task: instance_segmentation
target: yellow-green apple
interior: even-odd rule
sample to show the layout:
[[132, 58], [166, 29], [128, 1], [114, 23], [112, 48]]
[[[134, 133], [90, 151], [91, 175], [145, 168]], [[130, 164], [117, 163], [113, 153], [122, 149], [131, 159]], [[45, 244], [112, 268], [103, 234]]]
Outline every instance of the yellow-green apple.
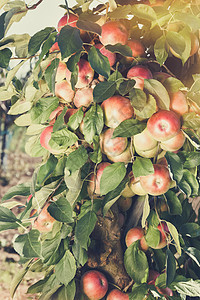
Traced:
[[131, 207], [132, 203], [132, 197], [126, 197], [120, 196], [120, 197], [117, 201], [118, 206], [122, 212], [125, 212]]
[[104, 46], [109, 44], [114, 45], [118, 43], [124, 45], [127, 43], [128, 37], [128, 32], [125, 26], [121, 22], [117, 21], [109, 21], [102, 25], [102, 30], [100, 38], [100, 41]]
[[134, 149], [130, 142], [128, 142], [127, 148], [120, 154], [118, 155], [114, 155], [116, 156], [112, 155], [108, 154], [108, 153], [106, 154], [109, 160], [113, 162], [123, 162], [127, 164], [128, 163], [132, 161], [132, 157], [134, 153]]
[[140, 249], [143, 251], [147, 251], [149, 247], [148, 246], [144, 236], [144, 229], [140, 227], [133, 227], [135, 228], [131, 228], [127, 233], [125, 239], [126, 246], [128, 247], [134, 242], [138, 240], [140, 240]]
[[139, 65], [135, 66], [132, 66], [134, 67], [130, 68], [127, 74], [127, 78], [130, 79], [134, 79], [136, 82], [134, 87], [139, 89], [143, 89], [144, 85], [144, 79], [152, 79], [153, 77], [152, 73], [151, 72], [147, 67]]
[[101, 54], [102, 54], [108, 58], [110, 65], [111, 66], [113, 66], [115, 64], [116, 60], [116, 54], [106, 49], [105, 46], [100, 43], [99, 43], [95, 45], [96, 48], [100, 50]]
[[129, 300], [129, 298], [128, 294], [123, 293], [123, 292], [118, 289], [113, 289], [108, 295], [106, 299], [107, 300]]
[[157, 156], [160, 150], [160, 148], [158, 146], [158, 145], [152, 149], [148, 150], [142, 150], [135, 148], [135, 150], [139, 156], [140, 155], [141, 157], [148, 158], [152, 158]]
[[75, 93], [71, 86], [71, 84], [66, 80], [62, 80], [61, 82], [57, 82], [55, 85], [55, 95], [63, 100], [62, 101], [62, 102], [67, 103], [73, 102], [72, 101]]
[[76, 27], [77, 20], [80, 18], [76, 15], [71, 13], [67, 14], [65, 14], [59, 21], [57, 27], [59, 33], [63, 27], [67, 25], [71, 26], [72, 27]]
[[127, 198], [132, 197], [136, 194], [131, 190], [131, 189], [129, 185], [129, 182], [128, 182], [125, 187], [121, 194], [121, 196], [126, 197], [124, 198], [129, 197]]
[[167, 140], [160, 143], [161, 148], [166, 151], [170, 151], [174, 152], [179, 150], [184, 144], [185, 140], [186, 139], [184, 134], [182, 130], [180, 130], [175, 136]]
[[77, 108], [84, 107], [86, 108], [87, 107], [93, 102], [93, 89], [89, 87], [86, 87], [82, 89], [78, 89], [76, 92], [73, 100], [74, 104]]
[[138, 177], [131, 176], [133, 177], [130, 180], [129, 186], [133, 193], [140, 196], [146, 195], [147, 193], [142, 187], [140, 182], [140, 178]]
[[[85, 59], [81, 58], [78, 63], [78, 78], [77, 82], [75, 86], [77, 88], [83, 88], [87, 86], [92, 82], [94, 75], [94, 71], [90, 65], [90, 63]], [[69, 83], [71, 79], [71, 73], [69, 69], [67, 67], [66, 72], [66, 78]]]
[[125, 97], [119, 95], [115, 95], [105, 100], [101, 105], [102, 108], [104, 113], [104, 119], [105, 125], [112, 128], [116, 128], [122, 121], [132, 118], [134, 114], [134, 110], [131, 104], [129, 99]]
[[60, 61], [58, 65], [58, 67], [56, 71], [56, 75], [55, 80], [56, 82], [60, 82], [65, 79], [66, 79], [66, 73], [67, 67], [65, 63], [66, 62], [62, 62]]
[[48, 232], [52, 230], [55, 220], [49, 213], [47, 210], [50, 204], [51, 203], [46, 203], [42, 209], [38, 216], [35, 220], [33, 226], [33, 227], [41, 232]]
[[140, 179], [140, 183], [143, 189], [149, 194], [155, 196], [160, 195], [165, 193], [169, 190], [171, 183], [171, 179], [170, 174], [168, 168], [163, 165], [158, 164], [154, 164], [154, 172], [155, 173], [144, 176], [141, 176]]
[[147, 127], [148, 131], [155, 140], [160, 141], [164, 141], [171, 138], [177, 134], [180, 130], [181, 126], [180, 118], [175, 112], [167, 110], [159, 110], [159, 111], [153, 114], [149, 119], [147, 123]]
[[134, 57], [125, 57], [125, 61], [128, 63], [132, 62], [133, 61], [135, 57], [142, 56], [145, 54], [145, 49], [143, 45], [140, 40], [133, 39], [129, 39], [131, 40], [128, 40], [126, 45], [130, 47], [132, 52], [132, 56]]
[[104, 130], [100, 136], [100, 143], [102, 152], [107, 155], [107, 154], [111, 156], [117, 156], [121, 154], [127, 147], [128, 141], [126, 137], [120, 137], [112, 138], [113, 136], [114, 128], [109, 128], [105, 130]]
[[99, 300], [103, 298], [106, 294], [108, 289], [108, 283], [107, 279], [104, 274], [96, 270], [90, 270], [83, 274], [81, 278], [81, 286], [83, 291], [88, 298], [92, 300]]
[[110, 165], [112, 164], [108, 162], [103, 162], [99, 164], [98, 165], [96, 170], [96, 174], [93, 173], [89, 178], [88, 188], [87, 186], [89, 196], [95, 195], [99, 196], [100, 194], [100, 183], [101, 177], [105, 168]]
[[170, 95], [170, 110], [174, 111], [175, 112], [180, 115], [182, 115], [188, 112], [188, 105], [186, 97], [183, 92], [179, 91], [177, 92], [168, 94]]
[[145, 128], [141, 133], [134, 135], [133, 139], [134, 143], [135, 150], [137, 151], [137, 149], [140, 150], [145, 151], [150, 150], [158, 146], [158, 142], [150, 135], [147, 128]]

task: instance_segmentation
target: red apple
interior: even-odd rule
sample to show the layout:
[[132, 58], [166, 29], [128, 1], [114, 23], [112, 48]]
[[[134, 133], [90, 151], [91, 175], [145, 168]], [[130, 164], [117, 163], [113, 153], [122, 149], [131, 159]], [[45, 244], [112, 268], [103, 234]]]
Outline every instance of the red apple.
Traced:
[[160, 273], [152, 269], [150, 269], [149, 272], [147, 283], [150, 285], [155, 285], [155, 284], [157, 277], [161, 276], [160, 275]]
[[115, 64], [116, 60], [116, 54], [108, 50], [100, 43], [99, 43], [94, 46], [98, 49], [99, 49], [102, 54], [108, 58], [108, 59], [111, 67], [112, 66]]
[[64, 15], [59, 21], [57, 27], [59, 33], [63, 27], [67, 25], [71, 26], [72, 27], [76, 27], [76, 23], [79, 17], [77, 15], [71, 13]]
[[63, 107], [61, 106], [59, 106], [50, 114], [49, 119], [50, 120], [49, 125], [54, 125], [55, 122], [58, 116], [62, 113]]
[[199, 40], [196, 34], [192, 33], [191, 34], [191, 49], [190, 56], [192, 56], [198, 51], [199, 47]]
[[114, 130], [113, 128], [107, 128], [100, 136], [100, 143], [102, 152], [111, 156], [117, 156], [121, 154], [126, 148], [128, 143], [127, 138], [123, 137], [120, 137], [112, 138]]
[[83, 106], [84, 107], [88, 107], [93, 101], [93, 89], [88, 87], [86, 87], [82, 89], [78, 89], [75, 94], [75, 96], [73, 100], [74, 104], [77, 108], [79, 108]]
[[50, 126], [46, 127], [42, 132], [40, 136], [40, 142], [41, 146], [48, 150], [48, 151], [52, 153], [55, 151], [50, 147], [49, 142], [51, 138], [51, 134], [53, 131], [53, 125]]
[[174, 111], [175, 112], [180, 115], [182, 115], [188, 112], [188, 105], [186, 97], [183, 92], [179, 91], [178, 92], [172, 93], [170, 93], [170, 110]]
[[126, 197], [120, 196], [120, 197], [117, 201], [118, 206], [122, 212], [126, 212], [131, 207], [132, 203], [132, 197]]
[[102, 25], [102, 32], [100, 37], [100, 41], [104, 46], [109, 44], [114, 45], [118, 43], [124, 45], [127, 43], [128, 37], [128, 32], [126, 28], [121, 22], [117, 21], [109, 21]]
[[52, 230], [55, 220], [49, 213], [47, 210], [50, 204], [51, 203], [46, 203], [48, 204], [45, 204], [38, 216], [35, 220], [33, 226], [33, 227], [41, 232], [48, 232]]
[[[93, 79], [94, 75], [94, 71], [87, 60], [81, 58], [79, 62], [78, 63], [78, 78], [77, 82], [75, 86], [77, 88], [84, 88], [90, 84]], [[66, 68], [66, 78], [69, 83], [71, 79], [71, 73], [68, 68], [67, 70]]]
[[148, 68], [143, 66], [137, 65], [138, 66], [134, 66], [130, 69], [129, 70], [127, 74], [127, 78], [130, 79], [134, 79], [136, 81], [135, 88], [143, 89], [144, 85], [144, 79], [152, 79], [153, 77], [152, 73], [151, 72]]
[[[127, 164], [128, 163], [132, 161], [132, 156], [134, 153], [134, 149], [131, 145], [130, 141], [129, 143], [128, 141], [128, 145], [127, 147], [121, 154], [117, 155], [111, 155], [107, 153], [108, 154], [106, 154], [109, 160], [113, 162], [123, 162]], [[131, 152], [131, 147], [132, 147], [132, 151]]]
[[163, 165], [155, 164], [154, 165], [154, 173], [149, 175], [143, 176], [140, 177], [140, 183], [143, 189], [149, 194], [155, 196], [160, 195], [166, 193], [169, 189], [171, 184], [171, 180], [170, 175], [168, 168]]
[[158, 246], [155, 247], [155, 249], [159, 249], [164, 248], [167, 244], [167, 239], [169, 235], [169, 230], [167, 225], [163, 220], [157, 227], [160, 232], [160, 241], [158, 245]]
[[91, 300], [97, 300], [101, 299], [106, 295], [108, 288], [108, 282], [106, 278], [103, 273], [100, 272], [95, 270], [91, 270], [83, 274], [83, 275], [81, 278], [81, 284], [83, 291], [87, 297]]
[[100, 180], [104, 170], [107, 166], [112, 165], [108, 162], [102, 162], [97, 166], [96, 175], [96, 177], [94, 173], [90, 176], [88, 186], [88, 193], [90, 196], [94, 194], [93, 193], [97, 195], [98, 197], [100, 194]]
[[118, 95], [115, 95], [105, 100], [101, 105], [102, 109], [103, 109], [105, 122], [106, 126], [113, 128], [115, 128], [124, 120], [132, 118], [134, 114], [134, 110], [131, 104], [129, 99]]
[[132, 51], [132, 56], [134, 57], [127, 57], [125, 58], [126, 62], [131, 62], [133, 61], [135, 57], [142, 56], [145, 54], [145, 49], [143, 45], [140, 40], [132, 39], [130, 40], [128, 40], [126, 45], [130, 47]]
[[70, 117], [78, 111], [78, 109], [68, 108], [68, 109], [64, 117], [65, 124], [67, 124], [69, 120]]
[[171, 138], [177, 134], [180, 130], [181, 126], [180, 119], [178, 115], [175, 112], [166, 110], [159, 110], [159, 111], [153, 114], [149, 119], [147, 123], [147, 127], [148, 131], [155, 140], [160, 141], [166, 141], [166, 140]]
[[60, 51], [60, 49], [58, 45], [58, 42], [55, 42], [52, 46], [49, 51], [51, 53], [55, 51]]
[[144, 232], [143, 228], [139, 227], [133, 227], [135, 228], [131, 228], [127, 233], [125, 238], [126, 246], [128, 247], [134, 242], [138, 240], [140, 240], [140, 248], [142, 251], [146, 251], [148, 250], [148, 246], [144, 237]]
[[175, 136], [167, 140], [160, 143], [160, 145], [163, 150], [170, 151], [174, 152], [179, 150], [184, 144], [186, 137], [185, 139], [185, 135], [184, 135], [182, 130], [180, 130]]
[[66, 80], [62, 80], [62, 81], [55, 84], [55, 95], [63, 100], [64, 103], [68, 103], [72, 102], [75, 92], [74, 91], [71, 87], [71, 84]]
[[123, 293], [123, 292], [118, 289], [113, 289], [108, 295], [106, 299], [107, 300], [129, 300], [129, 298], [128, 294]]

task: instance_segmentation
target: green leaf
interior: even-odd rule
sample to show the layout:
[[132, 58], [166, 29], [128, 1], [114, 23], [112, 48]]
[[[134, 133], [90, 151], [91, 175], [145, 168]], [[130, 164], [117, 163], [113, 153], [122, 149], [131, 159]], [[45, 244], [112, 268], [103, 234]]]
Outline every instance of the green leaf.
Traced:
[[100, 181], [100, 189], [101, 195], [104, 195], [113, 190], [117, 187], [124, 178], [126, 174], [126, 168], [124, 163], [120, 162], [116, 162], [106, 167], [103, 172]]
[[170, 214], [173, 215], [181, 215], [182, 213], [182, 206], [180, 201], [176, 194], [172, 190], [168, 190], [165, 194], [165, 196], [167, 200], [167, 204], [169, 208]]
[[74, 131], [78, 128], [82, 121], [84, 114], [81, 108], [75, 113], [76, 114], [71, 115], [67, 124], [68, 128], [73, 131]]
[[137, 88], [133, 88], [130, 92], [129, 94], [129, 98], [131, 101], [132, 106], [136, 109], [140, 111], [142, 111], [147, 103], [147, 96], [144, 92], [143, 90]]
[[88, 60], [92, 68], [99, 74], [100, 74], [105, 77], [108, 78], [110, 74], [110, 66], [108, 58], [103, 55], [100, 51], [100, 50], [93, 46], [92, 46], [89, 51], [88, 54]]
[[42, 44], [49, 36], [55, 29], [54, 27], [46, 27], [46, 28], [38, 32], [32, 36], [30, 40], [28, 45], [28, 49], [29, 55], [33, 55], [37, 53], [39, 50]]
[[199, 237], [200, 235], [200, 226], [196, 223], [185, 223], [187, 224], [183, 224], [180, 229], [180, 233], [185, 236], [188, 236], [192, 238]]
[[81, 247], [79, 243], [75, 240], [72, 246], [72, 251], [74, 256], [80, 265], [83, 266], [85, 265], [88, 259], [87, 251], [83, 248]]
[[151, 21], [156, 20], [157, 17], [155, 12], [154, 9], [147, 5], [143, 4], [135, 4], [137, 5], [132, 5], [131, 10], [133, 15], [134, 15], [140, 18], [144, 19], [148, 21]]
[[59, 250], [58, 250], [61, 240], [60, 232], [59, 232], [51, 239], [45, 239], [42, 243], [42, 256], [44, 259], [44, 263], [49, 265], [54, 263], [54, 258], [57, 253], [59, 256]]
[[132, 51], [129, 46], [120, 44], [121, 43], [118, 43], [114, 45], [110, 45], [110, 44], [105, 46], [106, 49], [112, 52], [121, 54], [121, 55], [125, 56], [132, 57]]
[[93, 140], [93, 149], [94, 151], [89, 153], [89, 156], [90, 160], [97, 164], [99, 164], [102, 160], [102, 154], [100, 144], [100, 136], [96, 135]]
[[37, 181], [38, 185], [42, 185], [48, 177], [52, 174], [55, 169], [58, 162], [58, 160], [55, 156], [51, 155], [45, 164], [41, 166], [38, 172], [37, 177]]
[[[59, 34], [58, 41], [58, 45], [61, 51], [62, 60], [70, 56], [81, 49], [83, 44], [83, 43], [80, 37], [80, 33], [79, 29], [66, 25], [61, 30]], [[66, 42], [67, 39], [67, 44]]]
[[144, 205], [143, 207], [143, 211], [141, 223], [143, 229], [146, 225], [146, 221], [148, 217], [150, 212], [149, 197], [148, 195], [143, 196], [145, 197]]
[[29, 258], [40, 257], [41, 253], [41, 244], [39, 240], [40, 232], [37, 230], [31, 230], [30, 232], [26, 234], [20, 235], [15, 239], [14, 243], [14, 247], [17, 252], [21, 255], [27, 258]]
[[5, 32], [5, 28], [4, 23], [5, 25], [5, 20], [7, 13], [8, 12], [3, 12], [5, 13], [1, 14], [0, 19], [0, 41], [4, 36]]
[[76, 271], [76, 263], [74, 257], [70, 251], [68, 249], [65, 253], [65, 254], [61, 260], [56, 264], [55, 269], [55, 274], [57, 279], [66, 286], [70, 283], [71, 280], [75, 277]]
[[198, 194], [199, 187], [199, 183], [196, 177], [188, 170], [183, 170], [183, 176], [181, 180], [178, 184], [181, 189], [188, 197], [192, 195], [193, 196], [197, 196]]
[[144, 252], [140, 250], [139, 249], [139, 241], [132, 243], [127, 249], [125, 252], [124, 257], [124, 262], [125, 268], [129, 276], [137, 283], [144, 283], [147, 281], [149, 269], [147, 258]]
[[9, 222], [7, 223], [15, 222], [17, 221], [21, 223], [21, 221], [16, 218], [16, 217], [11, 210], [6, 207], [0, 206], [0, 222]]
[[59, 63], [59, 59], [57, 58], [56, 58], [52, 60], [50, 64], [46, 69], [44, 73], [44, 76], [50, 90], [50, 91], [54, 93], [55, 89], [55, 81], [56, 71]]
[[0, 231], [2, 231], [10, 229], [15, 229], [19, 227], [20, 225], [20, 224], [13, 222], [0, 222]]
[[91, 107], [86, 113], [83, 120], [84, 125], [83, 126], [83, 133], [86, 141], [91, 144], [92, 143], [95, 136], [100, 134], [102, 130], [104, 125], [103, 114], [102, 108], [98, 105], [96, 104], [92, 106]]
[[168, 31], [166, 35], [166, 40], [169, 46], [174, 53], [182, 58], [182, 56], [185, 50], [186, 45], [185, 41], [183, 37], [180, 33], [172, 31]]
[[149, 225], [147, 232], [145, 236], [145, 239], [148, 245], [149, 246], [153, 248], [155, 248], [159, 245], [160, 239], [160, 231], [156, 228], [153, 226]]
[[15, 275], [12, 280], [10, 284], [10, 296], [13, 298], [17, 289], [19, 285], [22, 281], [24, 277], [28, 271], [29, 269], [30, 261], [29, 261], [23, 265], [23, 267], [18, 270], [15, 274]]
[[[150, 285], [143, 283], [145, 284], [139, 284], [141, 285], [135, 284], [133, 286], [132, 291], [133, 292], [129, 293], [129, 300], [143, 300], [146, 295], [148, 294], [149, 286]], [[149, 299], [148, 297], [147, 299]]]
[[183, 127], [191, 128], [193, 130], [198, 130], [200, 127], [200, 115], [196, 114], [198, 113], [192, 112], [188, 112], [190, 113], [185, 113], [183, 116], [183, 124], [182, 122]]
[[198, 15], [190, 14], [189, 12], [185, 13], [187, 12], [181, 12], [180, 10], [175, 12], [174, 17], [177, 20], [182, 21], [190, 27], [193, 32], [194, 30], [194, 32], [200, 29], [200, 21]]
[[0, 50], [0, 68], [7, 68], [9, 65], [10, 59], [12, 55], [12, 53], [10, 49], [6, 48], [2, 50]]
[[168, 222], [166, 222], [171, 235], [175, 243], [176, 248], [179, 255], [181, 255], [181, 249], [180, 245], [179, 236], [178, 232], [176, 228], [172, 223]]
[[73, 133], [66, 128], [64, 128], [58, 131], [54, 132], [51, 133], [51, 138], [49, 144], [53, 149], [60, 150], [65, 150], [69, 147], [75, 144], [75, 143], [78, 139], [78, 137]]
[[67, 195], [67, 199], [71, 205], [72, 206], [74, 207], [78, 197], [81, 191], [83, 182], [82, 183], [81, 176], [81, 170], [79, 169], [71, 173], [70, 174], [69, 170], [65, 169], [65, 174], [64, 178], [66, 185], [68, 189]]
[[135, 177], [145, 176], [154, 173], [154, 168], [152, 163], [150, 159], [146, 158], [136, 157], [136, 158], [133, 163], [132, 168], [133, 173]]
[[47, 54], [49, 50], [55, 42], [55, 37], [56, 39], [57, 32], [54, 32], [50, 34], [45, 42], [44, 42], [42, 46], [42, 50], [39, 56], [39, 58], [35, 65], [35, 68], [37, 68], [40, 63], [45, 55]]
[[199, 88], [200, 82], [200, 78], [197, 78], [192, 85], [190, 89], [187, 94], [187, 97], [193, 101], [193, 102], [197, 103], [198, 106], [200, 106], [200, 92]]
[[98, 103], [102, 102], [112, 96], [113, 96], [116, 90], [116, 82], [112, 81], [105, 81], [97, 84], [94, 88], [93, 92], [93, 96], [94, 102]]
[[165, 157], [166, 158], [168, 163], [170, 167], [170, 169], [173, 175], [173, 179], [177, 181], [178, 182], [180, 182], [183, 176], [183, 166], [180, 157], [176, 154], [172, 152], [167, 151]]
[[73, 300], [75, 299], [76, 287], [75, 280], [71, 281], [67, 286], [63, 286], [59, 288], [57, 292], [56, 292], [54, 296], [57, 297], [54, 299], [59, 300], [64, 300], [62, 299], [69, 300]]
[[59, 103], [59, 99], [56, 97], [48, 97], [46, 98], [42, 98], [35, 103], [30, 112], [31, 114], [31, 118], [33, 123], [38, 123], [36, 124], [44, 123], [47, 121], [52, 111], [53, 111], [57, 108]]
[[135, 84], [135, 80], [133, 79], [129, 79], [127, 80], [123, 80], [120, 84], [118, 90], [121, 95], [124, 96], [130, 92], [133, 88]]
[[90, 19], [90, 18], [86, 20], [80, 19], [80, 17], [76, 23], [76, 26], [81, 29], [85, 31], [91, 32], [96, 34], [101, 35], [101, 26], [96, 23], [92, 22]]
[[86, 250], [88, 249], [88, 245], [89, 237], [92, 232], [93, 231], [97, 220], [97, 216], [96, 215], [93, 211], [90, 211], [84, 215], [80, 220], [79, 219], [75, 228], [75, 237], [80, 246]]
[[189, 153], [188, 153], [186, 157], [186, 161], [184, 163], [184, 168], [189, 168], [187, 169], [194, 168], [200, 165], [200, 152], [191, 152]]
[[200, 293], [200, 280], [195, 280], [191, 279], [187, 281], [177, 282], [174, 284], [173, 285], [177, 292], [183, 295], [186, 295], [192, 297], [199, 297]]
[[157, 110], [157, 106], [155, 98], [151, 95], [149, 95], [151, 94], [147, 95], [147, 102], [143, 109], [141, 111], [136, 109], [135, 107], [134, 111], [136, 115], [139, 119], [147, 119], [151, 117], [153, 113], [155, 113]]
[[19, 195], [24, 196], [29, 196], [30, 194], [30, 182], [26, 182], [26, 183], [19, 184], [10, 188], [4, 196], [3, 195], [2, 202], [10, 199], [14, 197]]
[[166, 251], [166, 286], [168, 286], [173, 282], [176, 272], [176, 263], [175, 258], [171, 251], [168, 248]]
[[67, 65], [67, 67], [72, 73], [76, 71], [76, 69], [77, 65], [80, 60], [81, 55], [81, 51], [80, 51], [78, 52], [77, 52], [68, 59], [66, 63]]
[[164, 86], [158, 80], [152, 79], [145, 79], [144, 82], [144, 90], [151, 94], [156, 100], [156, 102], [159, 108], [169, 110], [170, 100], [168, 93]]
[[67, 200], [66, 198], [62, 197], [56, 201], [51, 203], [47, 210], [53, 218], [60, 222], [71, 223], [73, 223], [72, 212], [72, 208], [70, 204]]
[[65, 165], [67, 169], [71, 172], [73, 172], [79, 169], [87, 162], [88, 158], [87, 150], [85, 149], [83, 145], [80, 146], [80, 147], [68, 155], [67, 161]]
[[190, 247], [186, 249], [185, 252], [191, 259], [192, 257], [192, 259], [198, 266], [199, 268], [200, 266], [200, 250], [197, 249], [193, 247]]
[[184, 86], [182, 82], [178, 79], [174, 77], [170, 77], [165, 79], [163, 84], [169, 93], [174, 93], [178, 92], [180, 88], [184, 88]]
[[113, 133], [113, 138], [118, 137], [132, 137], [132, 136], [140, 133], [145, 129], [146, 125], [146, 124], [136, 119], [129, 119], [121, 122], [115, 129]]
[[163, 34], [161, 37], [157, 39], [154, 45], [154, 53], [156, 57], [156, 59], [159, 63], [162, 66], [165, 62], [168, 56], [168, 53], [166, 49], [166, 38]]

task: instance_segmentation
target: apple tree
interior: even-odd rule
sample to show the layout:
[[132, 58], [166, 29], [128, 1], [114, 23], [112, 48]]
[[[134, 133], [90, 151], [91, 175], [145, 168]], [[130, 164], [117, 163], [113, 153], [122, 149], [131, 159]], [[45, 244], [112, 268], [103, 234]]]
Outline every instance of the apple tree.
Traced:
[[[35, 34], [7, 35], [8, 28], [20, 20], [29, 10], [40, 9], [41, 0], [30, 7], [23, 1], [2, 0], [0, 6], [4, 11], [0, 17], [0, 66], [7, 74], [5, 83], [0, 89], [0, 99], [10, 103], [9, 115], [15, 116], [16, 125], [26, 127], [27, 142], [24, 150], [32, 157], [41, 157], [41, 163], [35, 170], [31, 181], [13, 187], [1, 198], [0, 213], [0, 231], [18, 229], [18, 234], [13, 243], [15, 251], [20, 254], [22, 267], [11, 284], [11, 297], [28, 271], [41, 273], [41, 279], [28, 288], [28, 293], [38, 294], [41, 299], [91, 299], [95, 300], [102, 299], [187, 299], [200, 296], [200, 221], [198, 212], [200, 149], [200, 61], [199, 53], [200, 6], [198, 1], [174, 0], [152, 0], [146, 1], [122, 0], [94, 1], [78, 1], [74, 7], [70, 7], [70, 1], [62, 3], [63, 13], [56, 29], [50, 25]], [[28, 61], [34, 66], [24, 84], [19, 80], [17, 73]], [[27, 200], [23, 210], [17, 216], [11, 209], [22, 204], [12, 199], [18, 195], [25, 196]], [[9, 64], [14, 59], [18, 62], [12, 69]]]

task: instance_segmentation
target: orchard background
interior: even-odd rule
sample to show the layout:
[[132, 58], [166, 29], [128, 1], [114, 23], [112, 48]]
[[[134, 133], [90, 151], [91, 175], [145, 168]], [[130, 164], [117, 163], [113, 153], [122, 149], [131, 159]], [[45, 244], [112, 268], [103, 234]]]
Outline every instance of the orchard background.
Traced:
[[[10, 27], [21, 21], [28, 11], [39, 10], [42, 0], [30, 5], [22, 1], [2, 0], [0, 6], [3, 11], [0, 17], [0, 65], [3, 80], [0, 89], [0, 98], [5, 118], [9, 117], [22, 129], [19, 144], [23, 136], [25, 151], [34, 162], [31, 178], [11, 187], [1, 198], [0, 213], [0, 230], [5, 234], [15, 233], [13, 244], [14, 251], [21, 257], [10, 287], [10, 293], [12, 298], [29, 271], [33, 272], [34, 283], [28, 287], [27, 294], [40, 299], [94, 299], [121, 300], [136, 299], [198, 299], [200, 294], [200, 224], [199, 220], [200, 110], [199, 34], [200, 26], [200, 1], [171, 0], [159, 1], [79, 1], [72, 8], [69, 1], [61, 4], [63, 15], [56, 28], [50, 25], [31, 36], [27, 34], [7, 34]], [[20, 78], [19, 73], [28, 62], [31, 68], [25, 78]], [[12, 61], [17, 61], [14, 67]]]

